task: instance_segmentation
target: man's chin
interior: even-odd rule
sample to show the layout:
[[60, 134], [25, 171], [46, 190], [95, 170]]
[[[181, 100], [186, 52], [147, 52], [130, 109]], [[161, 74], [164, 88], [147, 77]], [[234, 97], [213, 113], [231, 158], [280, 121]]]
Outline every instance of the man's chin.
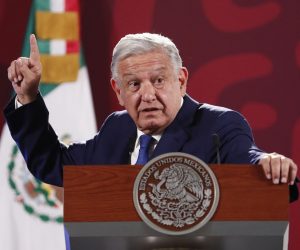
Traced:
[[152, 120], [153, 121], [149, 121], [141, 123], [140, 123], [138, 127], [143, 133], [150, 134], [158, 134], [162, 133], [166, 126], [164, 123]]

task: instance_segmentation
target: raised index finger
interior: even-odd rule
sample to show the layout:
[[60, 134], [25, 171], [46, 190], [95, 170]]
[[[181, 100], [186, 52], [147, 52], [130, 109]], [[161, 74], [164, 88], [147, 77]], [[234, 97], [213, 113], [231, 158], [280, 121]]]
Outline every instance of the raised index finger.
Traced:
[[40, 60], [40, 56], [39, 49], [38, 47], [36, 38], [34, 34], [31, 34], [30, 37], [30, 58], [33, 63], [35, 62], [39, 62]]

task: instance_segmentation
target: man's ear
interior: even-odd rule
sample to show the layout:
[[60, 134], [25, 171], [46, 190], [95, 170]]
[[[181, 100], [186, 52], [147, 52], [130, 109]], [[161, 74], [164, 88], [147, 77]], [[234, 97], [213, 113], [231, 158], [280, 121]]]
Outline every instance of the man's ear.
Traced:
[[112, 78], [111, 80], [111, 84], [112, 88], [114, 91], [116, 95], [120, 105], [123, 106], [124, 106], [124, 102], [121, 94], [121, 90], [119, 85], [118, 85], [117, 81]]
[[181, 95], [183, 97], [186, 93], [187, 84], [188, 76], [188, 71], [186, 67], [181, 67], [183, 68], [180, 68], [178, 76], [179, 78], [177, 79], [179, 79]]

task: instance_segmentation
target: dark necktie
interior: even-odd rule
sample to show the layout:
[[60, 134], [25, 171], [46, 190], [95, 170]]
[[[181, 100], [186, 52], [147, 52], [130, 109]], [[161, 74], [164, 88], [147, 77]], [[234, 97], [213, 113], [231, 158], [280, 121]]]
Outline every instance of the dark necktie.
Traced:
[[144, 134], [145, 135], [141, 135], [139, 139], [140, 143], [140, 147], [139, 151], [138, 158], [135, 164], [138, 165], [143, 165], [147, 163], [149, 158], [149, 148], [152, 140], [152, 136]]

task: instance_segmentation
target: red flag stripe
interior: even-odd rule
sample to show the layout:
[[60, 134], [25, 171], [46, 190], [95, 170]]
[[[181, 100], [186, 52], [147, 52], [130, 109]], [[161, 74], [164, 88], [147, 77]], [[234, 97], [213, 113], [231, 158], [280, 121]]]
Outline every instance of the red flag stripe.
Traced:
[[78, 12], [79, 10], [78, 0], [65, 0], [65, 11], [74, 11]]
[[67, 41], [66, 44], [66, 51], [67, 55], [69, 53], [79, 53], [79, 41]]

